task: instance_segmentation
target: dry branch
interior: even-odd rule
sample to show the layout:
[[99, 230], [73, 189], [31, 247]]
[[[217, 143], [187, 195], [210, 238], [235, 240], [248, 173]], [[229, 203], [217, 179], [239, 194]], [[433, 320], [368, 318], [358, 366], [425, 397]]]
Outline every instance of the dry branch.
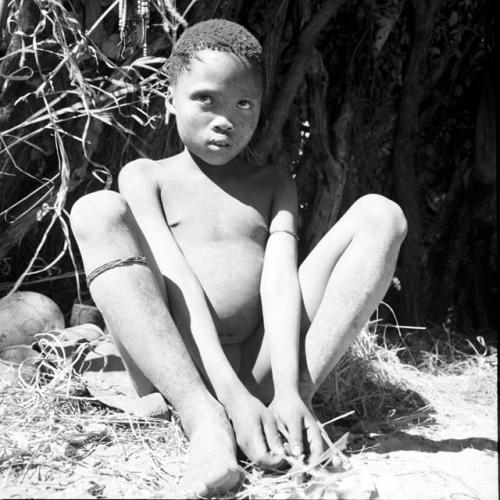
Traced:
[[[126, 60], [111, 60], [100, 48], [104, 41], [103, 21], [118, 4], [114, 1], [105, 11], [97, 3], [88, 3], [75, 7], [83, 9], [87, 29], [85, 35], [76, 17], [76, 11], [69, 11], [57, 1], [24, 0], [15, 6], [9, 27], [12, 32], [7, 52], [0, 60], [0, 74], [5, 79], [0, 97], [0, 118], [3, 124], [0, 134], [0, 153], [3, 157], [0, 181], [2, 193], [2, 209], [5, 214], [20, 202], [15, 200], [20, 196], [31, 200], [31, 206], [1, 234], [0, 258], [6, 257], [12, 249], [36, 224], [41, 202], [45, 202], [53, 222], [55, 216], [60, 222], [63, 253], [71, 249], [67, 227], [65, 206], [68, 194], [97, 171], [106, 177], [106, 187], [110, 185], [112, 177], [108, 167], [97, 163], [93, 157], [97, 150], [107, 146], [101, 135], [105, 124], [127, 137], [135, 135], [129, 123], [136, 122], [146, 128], [154, 118], [148, 112], [148, 105], [153, 98], [162, 97], [166, 80], [157, 67], [165, 62], [164, 58], [138, 57], [138, 52], [146, 47], [144, 39], [131, 41], [130, 53]], [[26, 195], [21, 179], [25, 176], [40, 182], [53, 175], [54, 166], [58, 170], [56, 191], [51, 203], [34, 192]], [[185, 23], [184, 18], [170, 7], [166, 8], [173, 21], [164, 18], [163, 30], [174, 30], [172, 23]], [[165, 50], [168, 36], [164, 33], [149, 45], [149, 50]], [[15, 85], [19, 66], [30, 70], [22, 85]], [[39, 246], [21, 277], [28, 275], [41, 247]], [[36, 149], [41, 161], [37, 164], [29, 154]], [[45, 152], [44, 141], [53, 143], [49, 153]], [[52, 226], [51, 222], [41, 238], [42, 243]], [[165, 15], [163, 2], [157, 8]], [[126, 23], [134, 23], [129, 16]]]
[[[25, 235], [38, 223], [37, 217], [38, 211], [39, 213], [41, 202], [31, 209], [21, 218], [15, 223], [10, 226], [4, 231], [2, 232], [0, 242], [0, 259], [6, 258], [13, 247], [20, 244]], [[49, 199], [49, 203], [52, 203], [55, 197], [55, 195]]]
[[296, 52], [289, 69], [283, 80], [283, 88], [277, 90], [277, 95], [275, 95], [274, 104], [269, 116], [269, 120], [256, 145], [255, 150], [257, 157], [265, 164], [279, 135], [290, 113], [291, 105], [304, 78], [311, 59], [311, 53], [321, 32], [345, 2], [345, 0], [325, 0], [301, 32], [297, 45]]

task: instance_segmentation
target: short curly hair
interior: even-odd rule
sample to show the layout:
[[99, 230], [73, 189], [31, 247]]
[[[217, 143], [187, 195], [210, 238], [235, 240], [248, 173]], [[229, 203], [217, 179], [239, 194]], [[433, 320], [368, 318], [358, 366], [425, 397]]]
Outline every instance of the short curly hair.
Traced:
[[224, 19], [211, 19], [197, 23], [186, 29], [174, 46], [165, 67], [165, 71], [168, 77], [169, 83], [174, 84], [182, 71], [189, 68], [189, 63], [197, 51], [204, 50], [214, 50], [231, 53], [246, 59], [257, 67], [260, 72], [262, 71], [262, 47], [258, 40], [244, 27], [234, 22]]

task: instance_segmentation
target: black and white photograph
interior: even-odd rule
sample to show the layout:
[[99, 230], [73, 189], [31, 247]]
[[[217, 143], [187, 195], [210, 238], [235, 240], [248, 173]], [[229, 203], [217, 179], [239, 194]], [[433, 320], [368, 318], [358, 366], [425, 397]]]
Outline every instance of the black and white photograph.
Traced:
[[0, 0], [0, 499], [211, 499], [498, 500], [496, 87], [495, 2], [489, 0]]

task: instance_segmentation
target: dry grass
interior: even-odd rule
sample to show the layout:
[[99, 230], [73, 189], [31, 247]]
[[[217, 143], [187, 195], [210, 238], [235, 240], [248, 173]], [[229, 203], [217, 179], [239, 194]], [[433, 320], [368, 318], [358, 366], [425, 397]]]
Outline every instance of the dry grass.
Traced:
[[[18, 388], [0, 387], [0, 489], [7, 498], [24, 497], [128, 497], [171, 498], [179, 496], [177, 484], [182, 474], [187, 454], [187, 443], [177, 420], [142, 419], [107, 408], [88, 394], [78, 375], [72, 370], [71, 360], [53, 358], [52, 362], [41, 362], [35, 382]], [[361, 418], [388, 422], [394, 426], [429, 422], [429, 409], [443, 416], [456, 414], [456, 405], [494, 408], [496, 367], [492, 356], [474, 355], [444, 369], [437, 375], [400, 362], [395, 352], [376, 345], [376, 333], [365, 331], [322, 389], [322, 403], [316, 408], [322, 422], [343, 413], [356, 411]], [[349, 468], [349, 460], [334, 463], [332, 455], [328, 455], [319, 467], [314, 469], [299, 462], [291, 463], [291, 468], [285, 473], [270, 473], [248, 464], [243, 464], [243, 481], [238, 490], [228, 494], [226, 498], [317, 498], [326, 491], [336, 491], [350, 481], [357, 487], [370, 491], [370, 479]], [[482, 389], [481, 396], [473, 387]]]
[[[130, 120], [145, 128], [156, 126], [163, 117], [150, 111], [149, 106], [154, 99], [164, 99], [167, 82], [162, 68], [167, 58], [148, 55], [147, 34], [152, 13], [168, 41], [175, 41], [178, 29], [186, 25], [185, 16], [197, 0], [191, 1], [183, 12], [178, 12], [172, 2], [165, 0], [143, 2], [142, 14], [128, 8], [128, 14], [123, 10], [124, 0], [115, 0], [101, 12], [101, 4], [89, 2], [70, 6], [58, 0], [34, 0], [32, 8], [40, 10], [40, 15], [26, 35], [0, 58], [0, 63], [13, 72], [2, 76], [3, 92], [18, 81], [29, 83], [27, 92], [17, 95], [12, 107], [21, 109], [23, 103], [29, 103], [33, 112], [19, 121], [16, 114], [9, 127], [0, 131], [0, 175], [15, 176], [19, 185], [27, 180], [34, 181], [37, 187], [9, 205], [0, 202], [0, 216], [14, 225], [35, 208], [37, 222], [44, 222], [42, 234], [23, 271], [9, 288], [13, 294], [27, 278], [52, 272], [65, 256], [69, 256], [80, 298], [79, 273], [71, 242], [66, 206], [69, 194], [78, 186], [80, 176], [89, 186], [96, 178], [106, 190], [111, 186], [113, 175], [108, 165], [102, 165], [93, 160], [97, 139], [104, 127], [110, 127], [127, 142], [135, 134], [130, 128]], [[95, 36], [114, 11], [119, 12], [120, 22], [119, 54], [107, 55], [103, 43], [117, 47], [117, 39], [111, 43], [113, 33], [97, 43]], [[44, 155], [53, 148], [57, 156], [57, 173], [50, 173], [34, 164], [20, 164], [20, 149]], [[14, 2], [6, 2], [7, 19], [5, 25], [7, 39], [19, 37], [23, 30], [18, 24], [21, 6]], [[47, 250], [48, 242], [55, 234], [63, 244], [48, 263], [44, 254], [52, 255], [54, 249]], [[92, 26], [82, 27], [77, 16], [97, 17]], [[159, 41], [157, 35], [150, 44], [149, 53], [155, 53]], [[77, 162], [69, 160], [74, 157], [81, 159]], [[138, 32], [142, 35], [139, 43]]]
[[412, 416], [418, 419], [430, 413], [429, 401], [426, 396], [429, 388], [421, 386], [419, 372], [415, 367], [402, 363], [398, 356], [398, 349], [391, 349], [378, 345], [376, 328], [369, 328], [362, 331], [354, 344], [325, 382], [320, 390], [320, 403], [317, 409], [320, 414], [342, 413], [353, 410], [359, 418], [376, 421]]
[[14, 388], [8, 387], [0, 388], [0, 466], [1, 470], [0, 491], [15, 483], [21, 495], [52, 496], [59, 491], [65, 496], [79, 497], [83, 494], [100, 495], [107, 489], [106, 496], [129, 496], [130, 492], [148, 496], [162, 496], [166, 493], [175, 494], [176, 479], [180, 476], [179, 460], [186, 452], [186, 441], [176, 420], [143, 419], [108, 409], [88, 394], [78, 375], [72, 369], [71, 361], [60, 358], [54, 363], [41, 362], [35, 382]]

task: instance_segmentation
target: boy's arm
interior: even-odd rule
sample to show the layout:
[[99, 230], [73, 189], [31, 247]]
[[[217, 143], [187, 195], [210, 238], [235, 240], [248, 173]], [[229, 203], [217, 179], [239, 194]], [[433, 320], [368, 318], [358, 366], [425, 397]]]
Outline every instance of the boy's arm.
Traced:
[[183, 297], [170, 296], [170, 301], [184, 300], [190, 319], [191, 332], [197, 344], [204, 367], [218, 397], [221, 402], [239, 392], [247, 391], [231, 367], [222, 349], [218, 335], [206, 301], [203, 289], [177, 244], [166, 222], [160, 198], [160, 189], [153, 172], [159, 167], [150, 160], [137, 160], [125, 166], [121, 171], [119, 177], [119, 188], [129, 205], [136, 221], [146, 240], [162, 275], [173, 282], [178, 288]]
[[[222, 348], [202, 287], [181, 251], [166, 222], [160, 198], [160, 190], [154, 174], [157, 165], [149, 160], [137, 160], [124, 167], [120, 173], [119, 180], [120, 191], [127, 201], [135, 218], [147, 242], [162, 275], [173, 282], [178, 290], [171, 292], [170, 301], [180, 300], [184, 303], [190, 318], [190, 329], [200, 354], [205, 370], [219, 400], [226, 410], [235, 430], [238, 443], [249, 458], [263, 466], [273, 467], [279, 463], [280, 458], [269, 452], [275, 449], [279, 453], [282, 448], [274, 419], [268, 409], [248, 392], [232, 368]], [[263, 428], [265, 432], [265, 437], [261, 434]]]
[[301, 300], [301, 295], [297, 269], [297, 242], [295, 236], [297, 232], [297, 196], [295, 184], [287, 172], [283, 172], [273, 197], [272, 217], [269, 230], [270, 234], [266, 247], [261, 282], [261, 295], [264, 325], [269, 344], [275, 395], [298, 390], [298, 364]]
[[306, 431], [309, 455], [313, 461], [320, 456], [323, 450], [322, 438], [315, 418], [300, 397], [298, 388], [299, 378], [299, 347], [301, 312], [301, 291], [298, 277], [297, 260], [297, 218], [298, 202], [295, 184], [288, 172], [284, 172], [274, 194], [270, 234], [266, 248], [261, 284], [261, 294], [264, 324], [270, 353], [273, 380], [275, 392], [273, 401], [270, 407], [275, 415], [281, 428], [285, 429], [292, 454], [300, 455], [304, 452], [302, 432]]

